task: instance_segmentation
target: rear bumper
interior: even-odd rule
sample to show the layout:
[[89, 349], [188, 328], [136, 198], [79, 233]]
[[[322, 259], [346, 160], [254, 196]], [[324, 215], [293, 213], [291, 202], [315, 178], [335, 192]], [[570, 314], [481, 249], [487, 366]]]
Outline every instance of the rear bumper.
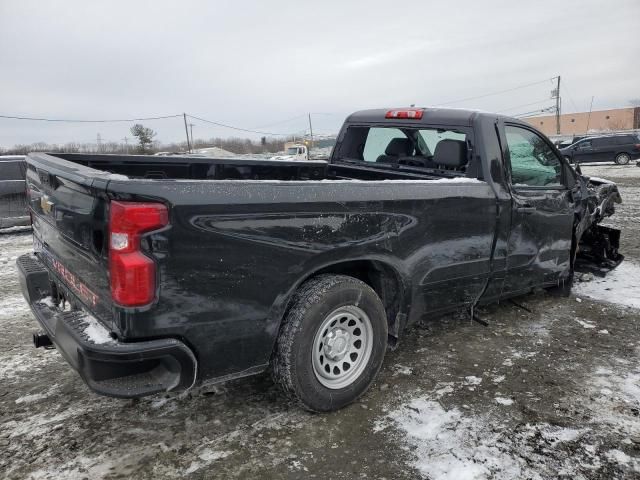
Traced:
[[165, 339], [137, 342], [122, 342], [109, 337], [107, 329], [97, 320], [83, 311], [64, 311], [53, 304], [51, 300], [42, 300], [50, 295], [50, 284], [48, 271], [34, 254], [28, 254], [17, 258], [17, 264], [22, 292], [37, 320], [58, 350], [93, 391], [105, 395], [124, 398], [139, 397], [165, 391], [187, 390], [194, 385], [197, 377], [197, 361], [192, 351], [181, 341], [174, 339]]

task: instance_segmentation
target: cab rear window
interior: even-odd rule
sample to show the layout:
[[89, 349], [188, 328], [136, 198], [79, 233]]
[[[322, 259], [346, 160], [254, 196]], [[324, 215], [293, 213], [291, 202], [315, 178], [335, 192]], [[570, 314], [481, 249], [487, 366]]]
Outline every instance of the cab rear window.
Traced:
[[431, 128], [357, 127], [348, 128], [337, 159], [357, 160], [371, 164], [394, 165], [402, 165], [420, 168], [434, 168], [464, 171], [468, 163], [468, 158], [470, 142], [469, 133], [461, 129], [435, 127]]

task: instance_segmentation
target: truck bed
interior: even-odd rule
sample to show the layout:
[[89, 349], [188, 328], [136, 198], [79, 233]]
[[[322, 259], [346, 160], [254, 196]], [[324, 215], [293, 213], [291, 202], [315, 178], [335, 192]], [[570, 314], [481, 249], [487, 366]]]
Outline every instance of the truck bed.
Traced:
[[275, 180], [288, 181], [325, 180], [341, 180], [430, 179], [453, 177], [459, 177], [461, 174], [444, 171], [433, 171], [427, 172], [409, 168], [399, 169], [377, 164], [375, 168], [364, 165], [332, 165], [323, 160], [297, 161], [287, 161], [256, 158], [225, 158], [221, 159], [185, 156], [166, 156], [119, 155], [65, 154], [48, 154], [48, 155], [100, 171], [109, 173], [122, 179], [191, 180]]

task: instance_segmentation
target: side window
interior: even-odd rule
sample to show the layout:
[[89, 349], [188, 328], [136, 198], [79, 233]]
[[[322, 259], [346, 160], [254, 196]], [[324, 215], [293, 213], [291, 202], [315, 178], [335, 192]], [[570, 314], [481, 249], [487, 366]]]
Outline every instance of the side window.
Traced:
[[578, 144], [578, 150], [588, 150], [592, 148], [592, 142], [590, 141], [584, 141]]
[[559, 159], [543, 138], [531, 131], [520, 127], [506, 126], [505, 131], [510, 156], [512, 184], [516, 186], [543, 186], [556, 187], [561, 186], [561, 163]]
[[[392, 140], [397, 139], [403, 139], [407, 140], [407, 136], [400, 130], [395, 128], [376, 128], [374, 127], [369, 129], [364, 148], [363, 157], [366, 162], [376, 162], [380, 156], [384, 156]], [[399, 142], [403, 144], [407, 142]]]

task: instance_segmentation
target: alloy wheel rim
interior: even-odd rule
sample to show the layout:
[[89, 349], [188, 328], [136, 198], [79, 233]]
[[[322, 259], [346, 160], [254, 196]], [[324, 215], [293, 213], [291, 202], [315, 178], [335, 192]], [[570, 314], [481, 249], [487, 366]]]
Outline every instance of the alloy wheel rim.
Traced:
[[318, 381], [324, 386], [331, 389], [340, 389], [350, 385], [359, 378], [366, 367], [371, 356], [373, 344], [373, 332], [371, 322], [367, 314], [359, 307], [351, 305], [341, 307], [328, 314], [316, 332], [313, 343], [312, 360], [314, 373]]

